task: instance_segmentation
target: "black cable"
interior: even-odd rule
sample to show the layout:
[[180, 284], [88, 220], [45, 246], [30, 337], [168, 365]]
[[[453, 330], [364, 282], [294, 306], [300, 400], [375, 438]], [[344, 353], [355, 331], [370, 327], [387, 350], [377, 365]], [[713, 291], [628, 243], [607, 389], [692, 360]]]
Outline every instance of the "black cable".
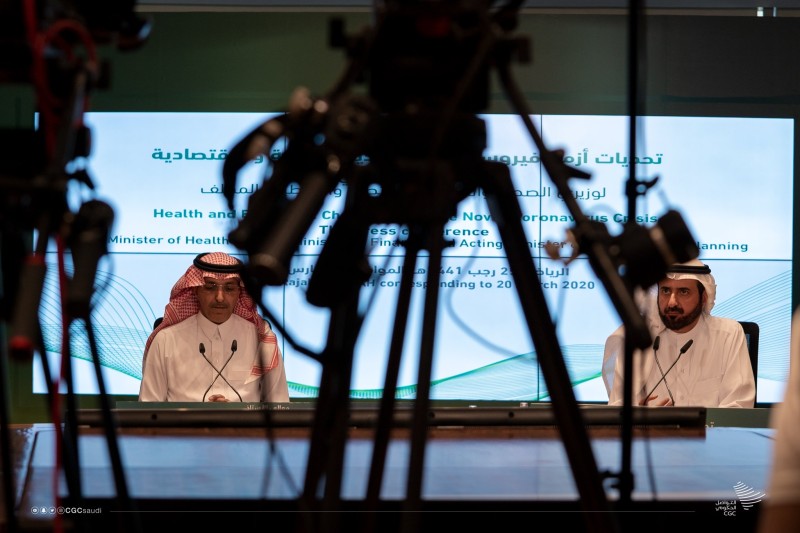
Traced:
[[102, 416], [104, 421], [103, 427], [114, 477], [117, 498], [121, 503], [123, 508], [130, 512], [132, 522], [128, 524], [132, 531], [137, 532], [142, 531], [141, 521], [135, 502], [130, 496], [120, 452], [117, 435], [118, 426], [115, 418], [112, 414], [111, 406], [104, 382], [94, 330], [90, 315], [84, 322], [92, 356], [92, 360], [96, 376]]

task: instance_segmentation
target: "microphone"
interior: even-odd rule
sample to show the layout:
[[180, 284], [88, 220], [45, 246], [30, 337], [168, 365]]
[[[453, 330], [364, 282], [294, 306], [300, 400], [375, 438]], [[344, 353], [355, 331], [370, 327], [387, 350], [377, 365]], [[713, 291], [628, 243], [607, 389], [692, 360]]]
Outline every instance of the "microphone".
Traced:
[[[670, 365], [665, 373], [662, 372], [662, 377], [644, 398], [646, 399], [649, 398], [654, 391], [662, 381], [666, 381], [666, 376], [678, 362], [684, 353], [690, 348], [693, 343], [692, 339], [688, 340], [680, 350], [679, 354], [675, 361]], [[670, 397], [672, 398], [671, 392]], [[654, 343], [654, 348], [656, 347]], [[657, 340], [659, 339], [657, 336]], [[674, 406], [674, 399], [673, 404]]]
[[666, 375], [661, 367], [660, 362], [657, 356], [657, 352], [660, 345], [660, 336], [656, 336], [653, 345], [654, 357], [668, 393], [673, 405], [675, 404], [674, 398], [669, 387], [666, 379]]
[[205, 356], [205, 347], [202, 341], [199, 345], [199, 352], [208, 363], [217, 373], [217, 375], [204, 393], [202, 402], [205, 402], [206, 396], [218, 378], [222, 378], [229, 387], [235, 392], [238, 397], [240, 402], [244, 402], [241, 396], [238, 392], [222, 374], [222, 372], [228, 364], [237, 350], [238, 346], [236, 340], [234, 339], [231, 346], [231, 353], [221, 369], [218, 370], [214, 364]]
[[72, 224], [68, 244], [72, 251], [74, 274], [68, 286], [67, 301], [66, 305], [68, 313], [74, 318], [88, 318], [90, 310], [90, 303], [93, 292], [98, 263], [102, 256], [107, 253], [108, 234], [114, 220], [114, 211], [107, 203], [97, 200], [91, 200], [82, 204]]
[[41, 255], [32, 255], [27, 257], [20, 277], [9, 340], [9, 352], [11, 356], [19, 360], [27, 360], [32, 357], [34, 350], [39, 344], [40, 334], [39, 311], [47, 267]]

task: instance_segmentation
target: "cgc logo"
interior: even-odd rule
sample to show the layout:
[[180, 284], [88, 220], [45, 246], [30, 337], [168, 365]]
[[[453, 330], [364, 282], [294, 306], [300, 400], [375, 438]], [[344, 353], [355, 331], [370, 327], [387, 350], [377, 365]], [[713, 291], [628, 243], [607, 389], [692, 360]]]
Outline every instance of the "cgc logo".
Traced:
[[747, 485], [741, 482], [737, 482], [733, 487], [738, 499], [730, 500], [721, 500], [716, 502], [715, 506], [715, 510], [727, 517], [732, 517], [736, 516], [738, 505], [741, 505], [743, 510], [748, 511], [756, 504], [761, 502], [765, 496], [765, 492], [758, 491]]
[[750, 510], [755, 504], [760, 503], [765, 496], [765, 492], [757, 491], [739, 481], [734, 487], [734, 490], [742, 506], [746, 510]]

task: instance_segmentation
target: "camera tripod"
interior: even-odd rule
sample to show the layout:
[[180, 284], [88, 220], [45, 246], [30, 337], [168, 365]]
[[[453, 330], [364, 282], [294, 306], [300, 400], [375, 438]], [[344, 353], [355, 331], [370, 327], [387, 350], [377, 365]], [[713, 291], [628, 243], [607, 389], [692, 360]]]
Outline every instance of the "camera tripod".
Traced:
[[[377, 512], [391, 428], [395, 428], [395, 397], [416, 265], [425, 251], [428, 259], [419, 354], [417, 391], [411, 420], [410, 451], [403, 531], [416, 531], [423, 502], [422, 487], [441, 270], [446, 246], [443, 229], [461, 201], [479, 188], [485, 195], [492, 221], [497, 225], [524, 318], [552, 401], [552, 407], [580, 497], [588, 531], [612, 531], [617, 529], [572, 388], [543, 289], [522, 227], [522, 215], [507, 165], [482, 159], [486, 143], [485, 123], [475, 115], [487, 105], [489, 64], [495, 67], [506, 93], [540, 154], [540, 162], [576, 223], [571, 232], [578, 250], [585, 255], [625, 325], [630, 348], [644, 348], [651, 343], [650, 333], [633, 299], [633, 288], [654, 283], [681, 253], [668, 253], [693, 240], [678, 214], [670, 211], [659, 223], [659, 243], [643, 228], [631, 223], [620, 238], [612, 238], [604, 225], [585, 217], [569, 187], [570, 178], [587, 179], [591, 176], [565, 164], [561, 154], [546, 147], [509, 72], [512, 57], [524, 55], [524, 41], [505, 37], [515, 25], [520, 1], [510, 0], [491, 17], [483, 12], [491, 2], [385, 2], [377, 17], [377, 29], [352, 40], [336, 34], [331, 42], [345, 44], [353, 59], [328, 97], [315, 101], [304, 91], [295, 91], [288, 114], [266, 122], [232, 148], [223, 168], [223, 190], [231, 206], [237, 170], [258, 153], [267, 153], [278, 138], [286, 138], [289, 146], [275, 163], [272, 176], [249, 200], [248, 215], [230, 235], [230, 242], [250, 255], [244, 278], [250, 294], [260, 295], [265, 285], [285, 284], [291, 259], [329, 193], [344, 179], [347, 183], [345, 206], [328, 237], [307, 287], [308, 302], [331, 310], [326, 345], [320, 357], [322, 373], [303, 492], [299, 503], [302, 510], [324, 512], [303, 514], [305, 530], [337, 531], [339, 509], [348, 429], [354, 349], [364, 320], [358, 309], [360, 290], [372, 271], [365, 255], [369, 227], [380, 223], [406, 226], [405, 252], [364, 508]], [[369, 71], [370, 97], [348, 94], [349, 86], [365, 74]], [[619, 474], [620, 490], [631, 490], [629, 471]], [[295, 182], [300, 185], [296, 198], [288, 199], [286, 189]], [[353, 160], [366, 154], [370, 164], [359, 167]], [[368, 511], [364, 530], [368, 531], [376, 513]]]
[[[478, 187], [484, 192], [491, 216], [497, 223], [519, 299], [535, 346], [584, 510], [602, 512], [591, 520], [601, 530], [612, 530], [605, 495], [589, 441], [584, 429], [542, 287], [530, 254], [521, 220], [522, 216], [507, 165], [481, 160], [479, 153], [458, 160], [444, 159], [432, 164], [436, 175], [416, 174], [411, 170], [402, 181], [420, 194], [412, 197], [389, 196], [385, 199], [372, 197], [351, 186], [355, 198], [345, 209], [333, 230], [314, 272], [342, 272], [349, 266], [340, 262], [344, 256], [340, 242], [359, 243], [358, 235], [368, 223], [398, 223], [407, 225], [410, 233], [404, 243], [405, 251], [383, 394], [380, 405], [365, 505], [370, 510], [377, 509], [390, 430], [394, 427], [394, 401], [416, 265], [422, 251], [428, 251], [427, 278], [419, 353], [417, 393], [413, 409], [407, 491], [405, 505], [408, 511], [420, 511], [424, 456], [428, 426], [430, 389], [443, 250], [448, 245], [443, 238], [444, 226], [457, 207], [453, 191], [466, 195]], [[324, 364], [303, 497], [311, 508], [324, 478], [325, 490], [320, 511], [337, 509], [347, 427], [352, 354], [362, 319], [356, 312], [357, 292], [334, 300], [327, 292], [328, 279], [312, 278], [308, 292], [309, 301], [330, 306], [332, 311], [327, 345], [322, 358]], [[479, 118], [463, 117], [465, 123], [473, 122], [471, 129], [455, 122], [454, 131], [474, 130]], [[417, 519], [417, 513], [412, 512], [403, 516], [411, 522]], [[322, 513], [323, 519], [334, 519], [332, 514]], [[409, 532], [417, 529], [407, 524]]]

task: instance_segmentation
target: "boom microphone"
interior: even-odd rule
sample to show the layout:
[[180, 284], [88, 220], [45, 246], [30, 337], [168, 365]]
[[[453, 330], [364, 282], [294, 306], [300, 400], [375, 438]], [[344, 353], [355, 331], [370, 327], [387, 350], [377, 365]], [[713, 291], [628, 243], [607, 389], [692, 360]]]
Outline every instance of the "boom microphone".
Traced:
[[238, 397], [240, 402], [244, 402], [241, 396], [238, 392], [222, 374], [222, 372], [228, 364], [237, 350], [238, 346], [237, 341], [234, 339], [231, 346], [231, 353], [221, 369], [218, 370], [212, 362], [205, 356], [205, 347], [202, 341], [199, 345], [199, 351], [208, 364], [217, 372], [217, 375], [206, 390], [203, 396], [203, 402], [205, 402], [206, 396], [218, 378], [222, 378], [229, 387], [235, 392]]
[[107, 245], [109, 232], [114, 220], [114, 211], [107, 203], [97, 200], [90, 200], [81, 206], [72, 224], [69, 237], [67, 243], [72, 251], [74, 274], [68, 285], [66, 309], [70, 316], [74, 318], [88, 318], [98, 264], [103, 255], [107, 254]]
[[[654, 391], [662, 381], [666, 381], [666, 377], [682, 356], [689, 349], [693, 343], [692, 339], [688, 340], [680, 350], [679, 354], [675, 361], [670, 365], [666, 372], [667, 373], [662, 373], [662, 377], [644, 398], [646, 399], [649, 398]], [[671, 392], [670, 397], [672, 398]], [[673, 404], [674, 406], [674, 399]], [[655, 348], [655, 342], [654, 345]]]

